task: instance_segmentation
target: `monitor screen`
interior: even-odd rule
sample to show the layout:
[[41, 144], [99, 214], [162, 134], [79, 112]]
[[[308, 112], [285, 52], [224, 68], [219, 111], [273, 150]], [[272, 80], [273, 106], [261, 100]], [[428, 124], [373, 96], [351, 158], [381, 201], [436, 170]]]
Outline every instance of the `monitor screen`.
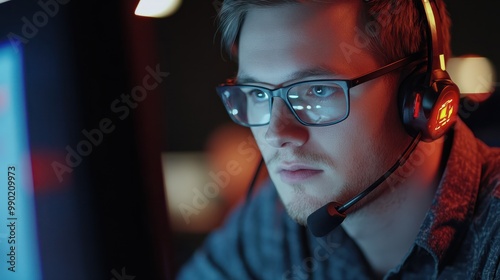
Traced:
[[8, 42], [0, 42], [0, 160], [0, 279], [41, 279], [41, 275], [35, 215], [34, 194], [28, 134], [24, 86], [22, 49]]

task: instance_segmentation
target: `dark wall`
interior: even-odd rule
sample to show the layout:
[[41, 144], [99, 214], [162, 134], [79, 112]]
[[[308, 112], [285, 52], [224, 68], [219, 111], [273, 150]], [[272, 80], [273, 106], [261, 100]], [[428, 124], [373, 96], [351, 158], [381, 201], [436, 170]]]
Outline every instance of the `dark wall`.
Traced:
[[500, 9], [500, 1], [478, 0], [474, 1], [462, 0], [445, 0], [452, 20], [452, 26], [451, 30], [452, 36], [451, 40], [453, 54], [457, 56], [474, 53], [489, 58], [493, 63], [497, 69], [497, 81], [500, 81], [500, 54], [498, 50], [500, 49], [500, 37], [498, 32], [500, 28], [500, 20], [498, 17], [498, 12]]
[[165, 85], [165, 113], [167, 139], [164, 150], [173, 151], [202, 150], [208, 136], [213, 129], [229, 120], [221, 102], [215, 92], [215, 86], [235, 74], [236, 69], [234, 64], [228, 60], [224, 61], [223, 54], [220, 48], [219, 39], [216, 35], [215, 18], [219, 1], [188, 1], [183, 2], [182, 6], [173, 16], [156, 21], [158, 40], [162, 64], [166, 65], [171, 74]]

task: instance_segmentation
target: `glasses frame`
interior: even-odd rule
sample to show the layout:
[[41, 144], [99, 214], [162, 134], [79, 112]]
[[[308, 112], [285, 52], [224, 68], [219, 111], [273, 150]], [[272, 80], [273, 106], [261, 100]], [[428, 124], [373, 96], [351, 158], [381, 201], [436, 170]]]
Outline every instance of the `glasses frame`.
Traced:
[[[343, 121], [349, 116], [350, 110], [350, 89], [356, 86], [387, 74], [391, 72], [409, 65], [412, 63], [425, 59], [426, 57], [424, 52], [418, 52], [384, 66], [366, 74], [360, 76], [353, 79], [324, 79], [303, 81], [295, 83], [282, 87], [272, 89], [261, 86], [248, 85], [242, 84], [234, 84], [231, 79], [227, 83], [216, 86], [216, 90], [231, 118], [236, 123], [248, 127], [255, 127], [268, 125], [271, 120], [271, 115], [268, 122], [263, 124], [252, 124], [244, 123], [235, 118], [230, 109], [225, 101], [224, 92], [229, 88], [249, 87], [261, 90], [270, 95], [269, 108], [270, 115], [272, 112], [272, 107], [275, 97], [281, 98], [285, 103], [296, 119], [302, 124], [306, 126], [312, 126], [317, 127], [333, 125]], [[313, 83], [317, 83], [318, 82], [336, 82], [343, 88], [347, 106], [345, 115], [340, 119], [331, 122], [323, 123], [309, 123], [301, 120], [288, 99], [288, 93], [291, 88], [302, 84]]]

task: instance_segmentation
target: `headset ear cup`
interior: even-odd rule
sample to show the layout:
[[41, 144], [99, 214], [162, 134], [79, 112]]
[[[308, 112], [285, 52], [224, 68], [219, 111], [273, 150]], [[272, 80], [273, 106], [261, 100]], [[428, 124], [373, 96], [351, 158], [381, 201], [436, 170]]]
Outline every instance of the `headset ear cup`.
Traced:
[[420, 132], [422, 135], [422, 140], [428, 142], [436, 140], [445, 134], [456, 122], [459, 105], [459, 89], [451, 80], [447, 78], [435, 80], [430, 87], [423, 87], [425, 76], [423, 73], [416, 75], [411, 75], [401, 84], [400, 91], [400, 106], [402, 121], [408, 133], [413, 136]]
[[413, 136], [417, 133], [421, 133], [421, 140], [430, 142], [437, 139], [444, 135], [456, 122], [460, 98], [460, 92], [457, 86], [453, 82], [448, 74], [445, 70], [445, 55], [443, 45], [443, 39], [441, 31], [440, 15], [438, 10], [436, 1], [426, 0], [421, 0], [422, 5], [420, 10], [424, 13], [427, 24], [426, 29], [427, 53], [428, 51], [427, 60], [424, 65], [417, 66], [412, 73], [402, 83], [400, 89], [400, 108], [402, 121], [407, 131]]

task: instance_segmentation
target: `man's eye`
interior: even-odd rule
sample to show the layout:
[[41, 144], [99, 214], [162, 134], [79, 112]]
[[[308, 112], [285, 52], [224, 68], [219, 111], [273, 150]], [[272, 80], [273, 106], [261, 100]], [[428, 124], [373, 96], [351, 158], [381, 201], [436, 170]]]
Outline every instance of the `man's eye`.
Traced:
[[335, 93], [339, 90], [339, 88], [334, 86], [320, 85], [315, 85], [310, 87], [307, 93], [309, 95], [313, 95], [319, 97], [327, 97]]
[[261, 90], [256, 89], [251, 91], [250, 92], [249, 94], [254, 100], [259, 101], [264, 101], [268, 99], [268, 95], [264, 92]]

